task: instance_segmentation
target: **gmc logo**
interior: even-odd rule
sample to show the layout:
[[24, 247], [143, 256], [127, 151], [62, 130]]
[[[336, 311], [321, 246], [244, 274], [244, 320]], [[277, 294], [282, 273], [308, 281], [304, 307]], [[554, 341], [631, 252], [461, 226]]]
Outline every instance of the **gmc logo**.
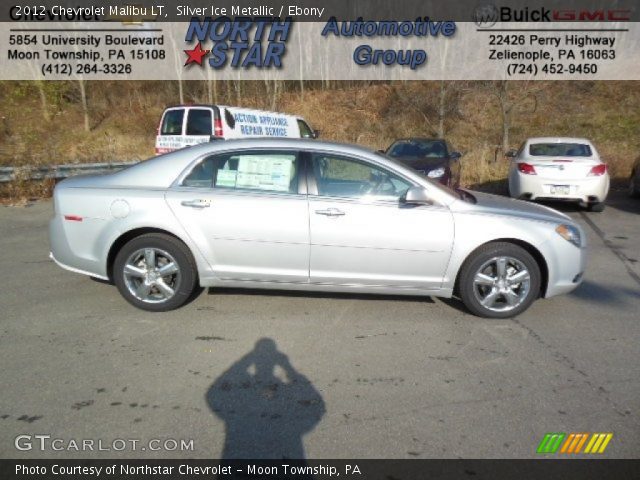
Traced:
[[631, 10], [553, 10], [553, 20], [556, 21], [630, 21], [631, 14]]

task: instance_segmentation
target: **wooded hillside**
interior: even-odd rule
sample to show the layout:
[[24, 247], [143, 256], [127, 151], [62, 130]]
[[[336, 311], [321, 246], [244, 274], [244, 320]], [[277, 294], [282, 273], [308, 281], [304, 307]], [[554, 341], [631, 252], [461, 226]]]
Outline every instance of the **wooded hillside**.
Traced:
[[500, 152], [516, 146], [527, 136], [548, 135], [584, 136], [593, 140], [615, 177], [627, 177], [632, 160], [640, 154], [640, 82], [396, 82], [384, 83], [362, 82], [198, 82], [70, 81], [66, 82], [0, 82], [0, 165], [25, 165], [143, 159], [153, 155], [157, 124], [165, 106], [183, 102], [216, 103], [283, 111], [304, 116], [314, 128], [320, 129], [322, 139], [362, 144], [374, 148], [385, 148], [394, 138], [410, 136], [445, 136], [456, 149], [464, 152], [463, 184], [471, 186], [504, 178], [507, 164]]

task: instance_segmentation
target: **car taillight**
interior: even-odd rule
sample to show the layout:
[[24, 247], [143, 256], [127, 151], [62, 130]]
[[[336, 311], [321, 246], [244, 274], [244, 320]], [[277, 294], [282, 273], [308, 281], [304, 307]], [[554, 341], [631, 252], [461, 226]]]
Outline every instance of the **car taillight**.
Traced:
[[526, 163], [518, 163], [518, 168], [519, 172], [524, 174], [531, 175], [536, 175], [536, 172], [534, 166], [530, 164]]
[[600, 164], [591, 168], [590, 172], [589, 172], [588, 176], [599, 176], [604, 175], [607, 171], [607, 165], [605, 164]]
[[214, 136], [222, 137], [223, 135], [222, 122], [220, 118], [216, 118], [214, 121]]

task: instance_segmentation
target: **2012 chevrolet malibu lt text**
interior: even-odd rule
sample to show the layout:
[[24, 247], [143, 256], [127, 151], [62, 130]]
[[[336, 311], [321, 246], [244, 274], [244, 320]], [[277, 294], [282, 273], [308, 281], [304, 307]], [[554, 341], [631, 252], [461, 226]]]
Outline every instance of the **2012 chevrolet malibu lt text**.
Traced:
[[585, 235], [568, 216], [546, 207], [503, 197], [447, 188], [384, 155], [354, 146], [297, 139], [253, 139], [207, 143], [163, 155], [109, 175], [71, 178], [60, 183], [54, 191], [54, 217], [50, 223], [51, 257], [63, 268], [113, 282], [128, 302], [149, 311], [165, 311], [182, 306], [198, 287], [236, 287], [459, 297], [471, 312], [480, 316], [499, 318], [515, 316], [528, 308], [535, 299], [570, 292], [581, 282], [585, 266]]

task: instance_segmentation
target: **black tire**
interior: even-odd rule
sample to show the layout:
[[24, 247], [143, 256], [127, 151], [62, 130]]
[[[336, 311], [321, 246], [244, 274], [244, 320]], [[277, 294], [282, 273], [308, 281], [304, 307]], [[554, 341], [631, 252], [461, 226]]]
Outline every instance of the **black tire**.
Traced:
[[[480, 247], [469, 256], [464, 263], [458, 275], [458, 292], [464, 305], [472, 314], [486, 318], [512, 318], [525, 311], [540, 295], [541, 281], [540, 267], [532, 255], [523, 248], [512, 243], [504, 242], [493, 242]], [[474, 278], [484, 264], [498, 257], [509, 257], [516, 260], [526, 267], [529, 274], [529, 286], [528, 293], [522, 290], [524, 296], [518, 305], [506, 311], [498, 311], [485, 307], [476, 296], [476, 285], [474, 285]]]
[[640, 187], [637, 186], [635, 181], [636, 173], [632, 171], [629, 181], [629, 196], [633, 198], [637, 198], [640, 197]]
[[[131, 240], [122, 247], [116, 256], [113, 269], [113, 279], [121, 295], [131, 304], [141, 309], [154, 312], [162, 312], [175, 309], [186, 303], [191, 297], [197, 287], [197, 266], [190, 251], [186, 245], [176, 238], [169, 235], [157, 233], [151, 233], [142, 235]], [[143, 249], [155, 249], [165, 252], [172, 257], [178, 267], [178, 273], [173, 276], [162, 277], [162, 280], [172, 280], [176, 283], [171, 285], [175, 294], [169, 298], [151, 303], [137, 298], [130, 290], [124, 272], [125, 265], [132, 255]]]
[[595, 203], [590, 203], [587, 208], [588, 208], [588, 211], [593, 212], [600, 213], [598, 212], [603, 212], [605, 208], [605, 203], [603, 202], [599, 202]]

